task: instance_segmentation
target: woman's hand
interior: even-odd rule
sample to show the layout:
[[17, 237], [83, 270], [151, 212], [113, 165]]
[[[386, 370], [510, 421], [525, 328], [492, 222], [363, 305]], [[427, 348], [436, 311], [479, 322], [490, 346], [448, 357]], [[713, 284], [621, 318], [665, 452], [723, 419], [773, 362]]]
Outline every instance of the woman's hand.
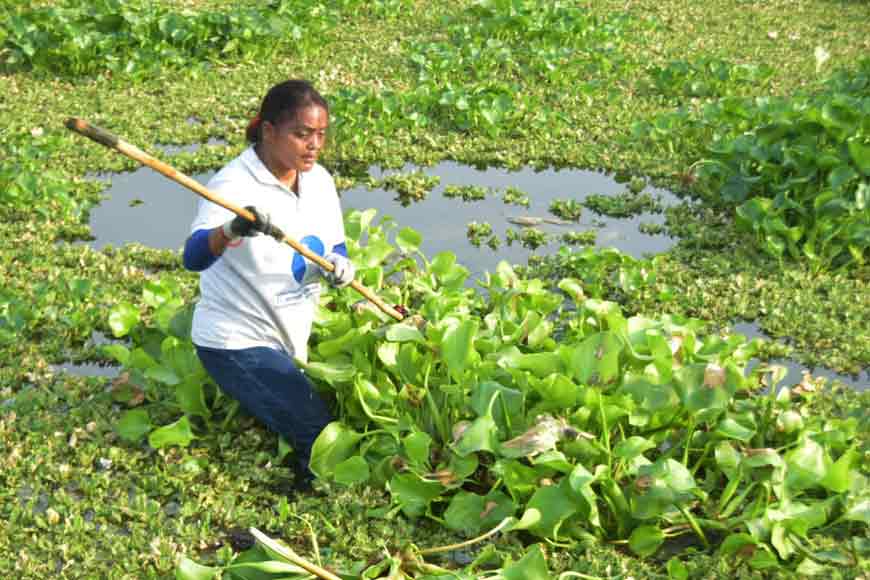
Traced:
[[322, 270], [323, 277], [333, 286], [341, 288], [347, 286], [354, 280], [355, 274], [355, 269], [351, 261], [343, 255], [333, 252], [328, 254], [324, 257], [326, 261], [333, 265], [334, 269], [333, 272]]
[[264, 212], [260, 212], [253, 206], [247, 206], [246, 209], [254, 215], [255, 219], [253, 222], [242, 217], [238, 216], [228, 221], [221, 226], [223, 234], [229, 241], [233, 241], [241, 237], [250, 237], [262, 233], [269, 235], [273, 235], [273, 228], [269, 214]]

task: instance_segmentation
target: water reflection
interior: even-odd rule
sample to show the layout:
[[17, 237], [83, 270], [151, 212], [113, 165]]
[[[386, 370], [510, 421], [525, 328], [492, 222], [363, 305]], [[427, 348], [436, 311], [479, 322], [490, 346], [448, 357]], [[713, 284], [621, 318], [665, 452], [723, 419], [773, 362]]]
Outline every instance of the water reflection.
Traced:
[[[440, 177], [440, 184], [422, 201], [403, 207], [396, 201], [394, 192], [357, 187], [342, 193], [342, 204], [345, 210], [375, 208], [380, 216], [389, 215], [395, 218], [400, 227], [411, 226], [423, 236], [422, 250], [430, 256], [442, 251], [451, 251], [476, 276], [493, 269], [500, 260], [524, 264], [533, 251], [515, 242], [511, 247], [504, 243], [508, 230], [520, 228], [508, 222], [509, 217], [553, 217], [548, 210], [551, 202], [558, 199], [582, 201], [589, 194], [617, 194], [626, 188], [603, 173], [576, 170], [514, 171], [493, 168], [481, 170], [451, 162], [445, 162], [421, 171]], [[187, 236], [197, 201], [194, 194], [150, 169], [143, 168], [135, 172], [112, 176], [108, 199], [91, 211], [91, 227], [95, 237], [92, 246], [98, 249], [108, 244], [117, 245], [134, 242], [157, 248], [179, 249]], [[659, 214], [647, 214], [626, 219], [600, 217], [585, 209], [579, 223], [567, 225], [543, 224], [537, 227], [545, 233], [554, 234], [593, 229], [597, 231], [597, 247], [614, 247], [635, 257], [663, 252], [675, 242], [666, 236], [641, 233], [637, 227], [643, 222], [662, 224], [664, 217]], [[505, 204], [494, 191], [485, 200], [470, 202], [444, 197], [443, 192], [447, 185], [474, 185], [496, 190], [514, 187], [527, 192], [530, 202], [529, 208]], [[473, 221], [491, 224], [494, 234], [503, 242], [499, 250], [473, 246], [466, 238], [467, 225]], [[674, 203], [676, 198], [665, 190], [647, 188], [648, 192], [661, 198], [663, 204]], [[562, 243], [555, 240], [535, 250], [539, 254], [556, 252]], [[370, 175], [379, 179], [388, 173], [373, 167]], [[206, 183], [213, 172], [193, 176], [202, 183]], [[414, 171], [416, 167], [408, 166], [401, 171]]]

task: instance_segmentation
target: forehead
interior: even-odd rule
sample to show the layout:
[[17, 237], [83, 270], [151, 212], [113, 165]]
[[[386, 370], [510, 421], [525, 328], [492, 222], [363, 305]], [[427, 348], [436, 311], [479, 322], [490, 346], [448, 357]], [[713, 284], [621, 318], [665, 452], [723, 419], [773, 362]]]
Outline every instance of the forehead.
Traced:
[[295, 116], [288, 116], [282, 120], [280, 124], [291, 128], [300, 127], [304, 127], [316, 130], [319, 129], [326, 129], [329, 124], [328, 113], [323, 107], [316, 105], [311, 105], [298, 110]]

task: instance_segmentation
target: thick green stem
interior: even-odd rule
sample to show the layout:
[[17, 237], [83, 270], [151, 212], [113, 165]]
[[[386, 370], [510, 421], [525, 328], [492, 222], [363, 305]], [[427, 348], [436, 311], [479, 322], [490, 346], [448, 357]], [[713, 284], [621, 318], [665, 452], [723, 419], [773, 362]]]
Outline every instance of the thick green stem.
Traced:
[[701, 540], [705, 548], [708, 549], [710, 548], [710, 544], [698, 523], [692, 514], [681, 505], [676, 506], [686, 519], [692, 528]]

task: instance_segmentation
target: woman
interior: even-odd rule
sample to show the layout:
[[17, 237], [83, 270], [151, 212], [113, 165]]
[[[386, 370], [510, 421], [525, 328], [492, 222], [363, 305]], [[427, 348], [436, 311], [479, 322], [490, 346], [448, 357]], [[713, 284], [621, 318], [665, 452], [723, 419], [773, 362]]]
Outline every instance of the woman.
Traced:
[[[313, 477], [308, 467], [313, 441], [332, 418], [325, 405], [293, 360], [307, 360], [307, 343], [321, 290], [320, 277], [341, 288], [354, 279], [354, 267], [347, 257], [341, 210], [333, 180], [327, 171], [315, 162], [324, 144], [328, 123], [328, 102], [306, 81], [290, 80], [272, 87], [264, 98], [258, 115], [251, 121], [246, 134], [251, 146], [216, 174], [207, 186], [218, 195], [253, 212], [257, 220], [252, 223], [210, 202], [201, 200], [184, 249], [184, 267], [200, 273], [200, 298], [193, 317], [192, 337], [202, 364], [223, 391], [239, 401], [242, 407], [289, 441], [297, 452], [297, 488], [308, 488]], [[334, 272], [326, 272], [271, 236], [281, 237], [280, 231], [302, 243], [334, 265]]]

